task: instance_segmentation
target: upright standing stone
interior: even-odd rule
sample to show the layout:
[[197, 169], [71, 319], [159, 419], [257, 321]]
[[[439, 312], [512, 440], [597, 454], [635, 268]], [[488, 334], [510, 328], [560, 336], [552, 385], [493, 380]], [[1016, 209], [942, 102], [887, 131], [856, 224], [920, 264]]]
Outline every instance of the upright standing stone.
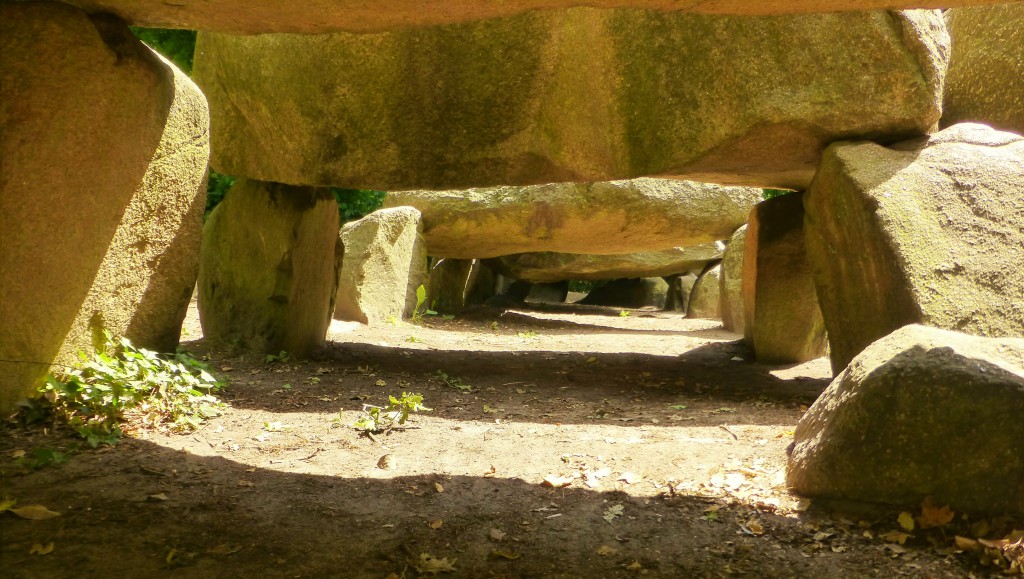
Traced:
[[427, 256], [422, 237], [422, 221], [420, 212], [410, 206], [378, 210], [357, 221], [349, 223], [342, 227], [340, 234], [343, 254], [335, 303], [334, 319], [356, 321], [367, 324], [378, 324], [393, 319], [407, 318], [413, 314], [417, 303], [416, 289], [427, 282]]
[[80, 351], [89, 353], [102, 344], [102, 330], [131, 339], [137, 345], [164, 352], [174, 352], [197, 273], [209, 143], [208, 113], [205, 98], [184, 74], [139, 42], [124, 23], [109, 15], [90, 16], [61, 2], [0, 3], [0, 360], [0, 414], [34, 391], [52, 364], [74, 364]]
[[729, 241], [722, 260], [721, 283], [721, 315], [725, 329], [741, 334], [745, 332], [744, 308], [743, 299], [743, 259], [747, 226], [745, 225], [735, 231]]
[[432, 263], [429, 275], [430, 284], [428, 294], [428, 301], [430, 309], [447, 314], [457, 314], [462, 312], [466, 305], [466, 299], [470, 275], [473, 267], [474, 260], [445, 258], [441, 260], [436, 260]]
[[687, 312], [687, 318], [717, 319], [721, 317], [721, 301], [720, 282], [722, 268], [720, 264], [716, 264], [705, 271], [699, 276], [693, 287], [689, 297]]
[[672, 276], [663, 279], [669, 284], [668, 292], [666, 298], [665, 309], [671, 311], [687, 312], [691, 293], [698, 277], [695, 273], [687, 273], [682, 275]]
[[338, 278], [335, 255], [339, 217], [335, 199], [328, 189], [298, 187], [240, 179], [211, 214], [204, 228], [199, 280], [199, 313], [205, 336], [229, 342], [240, 342], [249, 349], [274, 354], [282, 350], [299, 357], [306, 356], [325, 340]]
[[1024, 137], [975, 124], [959, 124], [925, 138], [886, 147], [870, 142], [841, 142], [830, 146], [806, 198], [807, 246], [831, 343], [830, 355], [836, 373], [869, 344], [906, 324], [916, 323], [983, 336], [1024, 336], [1024, 251]]
[[587, 305], [594, 305], [627, 308], [645, 308], [664, 309], [666, 304], [669, 285], [665, 280], [659, 277], [651, 278], [637, 278], [613, 280], [606, 284], [595, 288], [585, 297], [576, 303]]
[[987, 124], [998, 129], [1024, 134], [1024, 3], [1017, 2], [976, 8], [963, 8], [948, 10], [945, 15], [952, 42], [952, 50], [944, 95], [942, 125], [947, 126], [962, 122], [977, 122]]
[[[202, 32], [198, 37], [194, 75], [210, 99], [213, 113], [213, 165], [222, 172], [286, 183], [316, 185], [350, 184], [391, 191], [595, 181], [660, 176], [728, 184], [806, 188], [827, 143], [854, 135], [895, 141], [928, 132], [938, 121], [949, 40], [939, 11], [869, 11], [758, 18], [700, 16], [659, 11], [578, 9], [536, 10], [507, 18], [374, 34], [232, 36]], [[724, 238], [725, 233], [706, 240], [679, 241], [635, 251], [686, 245]], [[428, 238], [428, 252], [443, 257], [491, 257], [437, 253]], [[560, 219], [550, 213], [541, 228]]]
[[825, 327], [805, 249], [803, 219], [803, 193], [792, 193], [764, 201], [751, 211], [745, 242], [743, 262], [744, 339], [754, 349], [757, 360], [778, 363], [796, 363], [816, 358], [824, 354], [826, 346]]

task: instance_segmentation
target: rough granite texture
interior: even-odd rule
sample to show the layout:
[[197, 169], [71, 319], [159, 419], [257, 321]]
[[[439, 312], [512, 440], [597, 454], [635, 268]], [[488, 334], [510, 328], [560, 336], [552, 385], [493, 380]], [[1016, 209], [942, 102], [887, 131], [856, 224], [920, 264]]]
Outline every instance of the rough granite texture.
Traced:
[[744, 247], [743, 266], [744, 339], [754, 349], [757, 360], [776, 363], [797, 363], [823, 356], [827, 343], [825, 328], [805, 247], [802, 193], [791, 193], [762, 202], [751, 211]]
[[57, 3], [0, 3], [0, 360], [0, 380], [0, 413], [33, 392], [53, 364], [77, 363], [79, 351], [91, 353], [102, 344], [102, 329], [117, 339], [125, 335], [138, 346], [173, 353], [196, 279], [209, 154], [209, 118], [205, 98], [187, 77], [136, 39], [125, 24], [107, 15], [90, 18], [73, 7]]
[[744, 310], [742, 289], [743, 281], [743, 252], [747, 228], [746, 224], [735, 231], [729, 241], [722, 259], [721, 288], [721, 315], [725, 329], [742, 335], [745, 330]]
[[749, 0], [556, 0], [414, 0], [304, 0], [300, 2], [284, 2], [276, 0], [177, 0], [173, 3], [165, 0], [67, 0], [92, 12], [116, 13], [135, 25], [154, 28], [180, 28], [244, 34], [259, 34], [280, 32], [310, 34], [343, 31], [354, 32], [373, 32], [506, 17], [538, 9], [560, 9], [582, 6], [598, 8], [633, 8], [713, 14], [754, 15], [759, 16], [821, 12], [919, 8], [941, 8], [995, 4], [997, 0], [777, 0], [770, 2], [756, 2]]
[[998, 129], [1024, 134], [1024, 2], [977, 8], [952, 9], [946, 12], [945, 17], [953, 44], [944, 96], [942, 124], [947, 126], [961, 122], [980, 122]]
[[592, 255], [546, 252], [524, 253], [505, 256], [496, 259], [498, 270], [503, 275], [536, 283], [546, 283], [570, 280], [582, 280], [595, 281], [626, 278], [661, 277], [694, 271], [701, 272], [709, 262], [722, 258], [724, 242], [713, 242], [690, 247], [680, 247], [656, 252], [636, 253], [613, 255]]
[[276, 354], [283, 350], [296, 357], [305, 357], [325, 341], [338, 281], [335, 253], [338, 239], [339, 217], [336, 201], [329, 190], [285, 185], [240, 179], [210, 215], [204, 227], [199, 277], [199, 314], [205, 338], [235, 343], [252, 351]]
[[343, 255], [335, 304], [334, 319], [359, 322], [372, 325], [410, 317], [414, 313], [417, 301], [417, 288], [427, 283], [427, 256], [422, 236], [422, 217], [418, 210], [409, 206], [377, 210], [363, 218], [343, 225], [340, 233]]
[[701, 274], [693, 286], [689, 295], [687, 314], [687, 318], [694, 318], [717, 319], [721, 317], [721, 293], [720, 289], [722, 265], [718, 263]]
[[797, 492], [808, 496], [860, 500], [916, 507], [928, 496], [937, 505], [948, 505], [957, 512], [1024, 515], [1024, 386], [1024, 340], [1015, 338], [983, 338], [912, 324], [898, 330], [867, 347], [840, 373], [801, 419], [795, 431], [795, 441], [789, 462], [787, 482]]
[[836, 373], [869, 344], [908, 323], [919, 323], [981, 336], [1024, 336], [1024, 185], [1024, 137], [975, 124], [958, 124], [929, 137], [888, 147], [866, 142], [835, 143], [826, 153], [819, 171], [805, 198], [807, 250], [830, 339], [832, 367]]
[[437, 257], [483, 258], [538, 251], [595, 254], [618, 254], [657, 251], [712, 242], [726, 238], [745, 221], [750, 209], [761, 199], [761, 190], [751, 188], [727, 187], [667, 179], [637, 179], [633, 180], [585, 184], [567, 183], [520, 187], [503, 187], [450, 191], [414, 191], [392, 192], [385, 198], [385, 206], [413, 206], [420, 210], [424, 218], [424, 234], [429, 254]]
[[221, 172], [298, 185], [359, 187], [393, 191], [599, 181], [656, 176], [729, 184], [803, 189], [810, 182], [824, 146], [836, 140], [861, 138], [890, 143], [926, 133], [938, 123], [949, 40], [939, 11], [853, 12], [755, 18], [693, 15], [678, 12], [580, 9], [534, 11], [508, 18], [373, 34], [235, 36], [200, 32], [193, 74], [212, 104], [213, 166]]

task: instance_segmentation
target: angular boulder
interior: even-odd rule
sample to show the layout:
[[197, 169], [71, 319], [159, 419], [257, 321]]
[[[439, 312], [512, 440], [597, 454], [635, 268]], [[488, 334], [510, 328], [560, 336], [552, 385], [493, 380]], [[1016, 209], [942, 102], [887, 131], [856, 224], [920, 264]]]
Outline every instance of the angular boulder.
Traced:
[[669, 284], [663, 279], [659, 277], [652, 278], [614, 280], [594, 289], [585, 297], [576, 303], [587, 305], [595, 305], [636, 309], [643, 308], [665, 309]]
[[1024, 137], [974, 124], [960, 124], [926, 138], [888, 147], [866, 142], [837, 143], [829, 148], [806, 198], [807, 249], [831, 342], [830, 357], [836, 373], [866, 346], [906, 324], [917, 323], [983, 336], [1024, 336], [1024, 267], [1024, 174]]
[[409, 205], [421, 210], [424, 217], [424, 233], [429, 255], [462, 258], [484, 258], [531, 252], [554, 252], [600, 254], [618, 254], [667, 250], [677, 247], [699, 245], [727, 238], [735, 228], [744, 223], [751, 207], [761, 199], [760, 189], [727, 187], [667, 179], [636, 179], [625, 181], [583, 184], [563, 183], [523, 187], [501, 187], [455, 191], [417, 191], [391, 192], [385, 199], [385, 206]]
[[669, 284], [668, 293], [666, 297], [665, 309], [669, 311], [677, 311], [685, 313], [687, 311], [692, 290], [698, 278], [696, 274], [692, 273], [688, 273], [683, 275], [671, 276], [663, 279]]
[[524, 301], [528, 303], [564, 303], [569, 295], [568, 282], [543, 283], [533, 283], [527, 296]]
[[282, 350], [303, 358], [324, 342], [329, 323], [338, 280], [335, 253], [338, 237], [339, 216], [336, 201], [330, 190], [286, 185], [239, 179], [210, 215], [204, 227], [199, 277], [199, 315], [206, 338], [235, 343], [253, 351], [276, 354]]
[[309, 0], [299, 3], [281, 2], [277, 0], [177, 0], [173, 3], [162, 0], [68, 0], [90, 12], [103, 12], [119, 14], [133, 24], [153, 28], [171, 28], [207, 30], [240, 34], [290, 33], [311, 34], [342, 31], [368, 32], [454, 23], [509, 16], [532, 10], [584, 6], [599, 8], [639, 8], [707, 14], [768, 15], [835, 11], [964, 6], [992, 4], [995, 0], [952, 0], [934, 1], [912, 0], [782, 0], [770, 2], [751, 2], [747, 0], [720, 0], [713, 2], [697, 0], [512, 0], [497, 2], [488, 0], [431, 2], [427, 10], [422, 3], [405, 0], [376, 0], [370, 4], [362, 0]]
[[724, 244], [719, 241], [689, 247], [680, 247], [654, 252], [607, 255], [590, 255], [550, 252], [539, 252], [508, 255], [496, 259], [498, 269], [503, 275], [536, 283], [547, 283], [570, 280], [596, 281], [625, 278], [662, 277], [694, 271], [701, 272], [708, 263], [722, 257]]
[[[375, 34], [233, 36], [200, 32], [193, 74], [212, 104], [213, 166], [221, 172], [298, 185], [345, 186], [385, 190], [462, 188], [566, 182], [589, 182], [657, 175], [719, 183], [803, 189], [809, 183], [824, 147], [835, 140], [859, 137], [895, 141], [926, 133], [938, 122], [949, 35], [938, 11], [848, 12], [764, 18], [704, 16], [657, 11], [580, 9], [538, 10], [507, 18]], [[542, 212], [532, 226], [539, 236], [561, 215]], [[725, 238], [727, 234], [618, 252], [659, 249]], [[431, 230], [432, 215], [422, 207], [401, 199], [423, 211]]]
[[408, 206], [378, 210], [359, 220], [345, 224], [339, 235], [343, 250], [333, 319], [359, 322], [370, 325], [411, 317], [417, 304], [417, 288], [427, 283], [427, 256], [422, 237], [422, 218], [418, 210]]
[[946, 11], [945, 16], [952, 43], [952, 49], [944, 94], [942, 125], [947, 126], [962, 122], [977, 122], [987, 124], [998, 129], [1024, 134], [1024, 4], [1019, 2], [975, 8], [960, 8]]
[[743, 283], [743, 258], [747, 226], [745, 225], [735, 231], [729, 241], [722, 259], [722, 267], [720, 279], [721, 313], [724, 329], [743, 335], [745, 329], [743, 295], [742, 291]]
[[802, 495], [917, 506], [929, 496], [936, 505], [947, 505], [959, 512], [1024, 515], [1024, 384], [1024, 340], [1013, 338], [982, 338], [911, 324], [871, 344], [841, 372], [799, 421], [788, 468], [787, 484]]
[[721, 317], [721, 295], [720, 291], [722, 264], [716, 264], [705, 271], [699, 276], [690, 292], [687, 311], [687, 318], [717, 319]]
[[138, 41], [123, 22], [104, 14], [91, 17], [72, 7], [58, 3], [0, 3], [0, 361], [0, 413], [34, 392], [52, 364], [75, 364], [80, 351], [91, 354], [102, 342], [102, 330], [157, 351], [173, 353], [196, 279], [209, 154], [209, 116], [204, 96], [183, 73]]
[[745, 241], [743, 264], [744, 339], [754, 350], [757, 360], [775, 363], [797, 363], [823, 356], [827, 343], [824, 323], [805, 249], [802, 193], [791, 193], [762, 202], [751, 211]]

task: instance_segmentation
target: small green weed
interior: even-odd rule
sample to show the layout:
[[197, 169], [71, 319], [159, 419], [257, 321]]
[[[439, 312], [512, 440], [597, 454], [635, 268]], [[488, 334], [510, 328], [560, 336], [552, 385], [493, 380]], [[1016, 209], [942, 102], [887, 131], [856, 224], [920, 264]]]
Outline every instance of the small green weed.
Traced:
[[60, 376], [50, 375], [40, 391], [52, 407], [53, 412], [94, 447], [103, 444], [113, 445], [122, 434], [121, 424], [130, 418], [153, 425], [171, 421], [174, 430], [187, 431], [195, 429], [205, 420], [221, 414], [224, 406], [213, 394], [223, 386], [207, 371], [209, 367], [181, 350], [172, 359], [165, 359], [155, 352], [133, 346], [126, 337], [121, 340], [119, 354], [112, 354], [116, 349], [109, 332], [104, 330], [105, 347], [90, 358], [80, 352], [81, 365]]
[[530, 330], [532, 331], [518, 332], [517, 335], [519, 338], [528, 339], [533, 339], [538, 337], [537, 332]]
[[385, 432], [405, 423], [410, 413], [415, 413], [421, 411], [431, 411], [431, 409], [424, 406], [422, 395], [403, 392], [400, 398], [389, 396], [389, 404], [384, 407], [366, 404], [363, 405], [363, 415], [359, 417], [353, 425], [355, 429], [374, 434]]
[[265, 364], [282, 363], [287, 363], [290, 358], [290, 354], [283, 350], [276, 355], [272, 354], [266, 355], [265, 360]]
[[438, 369], [437, 375], [441, 380], [444, 385], [456, 389], [456, 390], [468, 392], [472, 390], [472, 386], [463, 383], [460, 378], [448, 375], [448, 374]]
[[427, 299], [427, 291], [424, 285], [420, 285], [416, 291], [417, 302], [412, 317], [412, 321], [417, 322], [421, 321], [425, 315], [437, 315], [436, 311], [432, 310], [425, 306]]
[[631, 314], [631, 312], [627, 310], [622, 310], [619, 312], [619, 316], [623, 318], [629, 317]]
[[16, 459], [16, 463], [32, 470], [36, 470], [50, 466], [56, 466], [67, 462], [71, 455], [77, 452], [78, 448], [70, 448], [66, 452], [51, 448], [40, 447], [31, 449], [23, 456]]
[[414, 335], [411, 335], [407, 337], [405, 341], [411, 343], [421, 343], [422, 341], [423, 340]]

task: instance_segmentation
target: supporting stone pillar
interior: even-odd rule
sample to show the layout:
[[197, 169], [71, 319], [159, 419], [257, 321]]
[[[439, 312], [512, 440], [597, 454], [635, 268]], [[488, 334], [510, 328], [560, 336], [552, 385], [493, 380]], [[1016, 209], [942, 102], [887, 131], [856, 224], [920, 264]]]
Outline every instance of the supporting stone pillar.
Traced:
[[742, 288], [743, 284], [743, 256], [747, 226], [745, 225], [735, 231], [730, 239], [723, 256], [721, 276], [721, 315], [724, 328], [742, 335], [745, 331], [744, 309]]
[[468, 282], [473, 265], [473, 260], [445, 258], [447, 259], [433, 261], [430, 272], [430, 288], [428, 294], [428, 299], [431, 309], [440, 313], [451, 314], [461, 313], [465, 307]]
[[137, 40], [125, 24], [112, 15], [89, 15], [64, 3], [0, 3], [0, 360], [0, 413], [35, 390], [53, 364], [74, 364], [80, 351], [91, 352], [102, 343], [102, 331], [129, 338], [138, 346], [173, 353], [196, 278], [202, 215], [205, 205], [205, 173], [209, 156], [209, 117], [205, 97], [185, 75]]
[[328, 189], [294, 186], [240, 179], [211, 214], [204, 228], [202, 254], [199, 275], [199, 314], [206, 337], [237, 343], [249, 349], [266, 353], [276, 353], [282, 350], [299, 357], [306, 356], [324, 341], [329, 323], [337, 281], [335, 250], [338, 233], [338, 210], [333, 196]]
[[716, 319], [721, 318], [721, 294], [720, 290], [721, 264], [717, 264], [702, 273], [693, 286], [690, 295], [687, 311], [687, 318]]
[[803, 193], [793, 193], [761, 202], [751, 211], [744, 247], [743, 281], [745, 340], [754, 350], [758, 361], [780, 363], [798, 363], [824, 355], [827, 342], [824, 324], [805, 248], [803, 221]]

